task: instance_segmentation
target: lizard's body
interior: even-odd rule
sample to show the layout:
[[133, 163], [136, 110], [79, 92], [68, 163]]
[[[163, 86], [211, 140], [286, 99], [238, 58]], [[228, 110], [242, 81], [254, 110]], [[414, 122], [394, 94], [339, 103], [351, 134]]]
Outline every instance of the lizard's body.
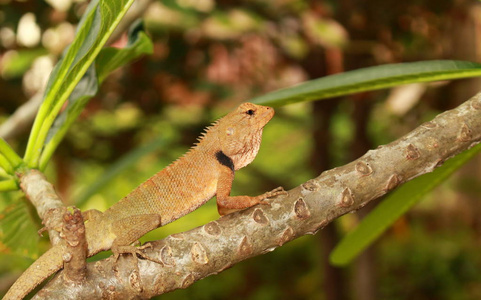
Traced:
[[[149, 231], [178, 219], [199, 207], [216, 195], [219, 213], [223, 214], [255, 205], [265, 198], [278, 194], [275, 190], [256, 197], [244, 196], [229, 196], [235, 171], [249, 164], [255, 157], [259, 148], [263, 128], [275, 114], [272, 108], [248, 103], [244, 103], [208, 128], [195, 146], [182, 157], [153, 176], [103, 213], [98, 212], [87, 214], [86, 236], [89, 257], [99, 252], [111, 249], [116, 257], [121, 253], [132, 252], [132, 244]], [[49, 250], [30, 266], [14, 284], [7, 293], [4, 299], [21, 299], [49, 276], [63, 267], [64, 243], [60, 243]]]

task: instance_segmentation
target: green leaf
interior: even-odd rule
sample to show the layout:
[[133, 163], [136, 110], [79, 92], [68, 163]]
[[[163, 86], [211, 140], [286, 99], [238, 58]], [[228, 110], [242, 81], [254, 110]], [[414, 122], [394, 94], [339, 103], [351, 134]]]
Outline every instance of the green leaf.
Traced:
[[97, 58], [96, 59], [96, 68], [99, 79], [101, 83], [107, 75], [114, 70], [136, 59], [143, 54], [153, 54], [153, 44], [149, 37], [145, 34], [142, 21], [138, 20], [137, 22], [133, 23], [128, 32], [129, 39], [127, 45], [122, 49], [110, 47], [102, 49]]
[[88, 102], [97, 92], [100, 85], [110, 72], [136, 59], [141, 55], [152, 53], [153, 49], [153, 44], [143, 30], [142, 22], [138, 21], [133, 24], [129, 31], [129, 40], [125, 48], [120, 49], [110, 47], [102, 49], [95, 61], [95, 68], [92, 64], [83, 77], [70, 96], [68, 102], [67, 106], [56, 119], [47, 137], [45, 148], [40, 159], [40, 169], [43, 171], [58, 145], [61, 142], [67, 131], [80, 114]]
[[69, 96], [92, 64], [95, 58], [134, 0], [105, 0], [101, 1], [95, 0], [90, 3], [79, 25], [77, 33], [73, 42], [66, 50], [64, 55], [53, 70], [49, 80], [45, 94], [44, 100], [40, 108], [34, 123], [27, 147], [25, 158], [28, 167], [37, 168], [40, 162], [40, 157], [50, 129]]
[[310, 81], [288, 88], [278, 90], [255, 98], [249, 101], [259, 104], [277, 106], [300, 102], [317, 100], [360, 92], [376, 90], [404, 84], [464, 78], [481, 76], [481, 64], [464, 61], [438, 60], [384, 65], [365, 68], [328, 76]]
[[39, 240], [37, 224], [34, 219], [35, 218], [26, 202], [27, 201], [14, 201], [0, 212], [0, 253], [16, 253], [23, 256], [37, 259], [39, 250]]
[[427, 194], [440, 184], [477, 154], [481, 151], [481, 144], [478, 145], [452, 158], [444, 163], [444, 165], [429, 173], [416, 178], [406, 183], [392, 193], [362, 220], [358, 227], [343, 238], [330, 255], [330, 261], [333, 265], [344, 266], [348, 264], [375, 240], [402, 215], [415, 205]]

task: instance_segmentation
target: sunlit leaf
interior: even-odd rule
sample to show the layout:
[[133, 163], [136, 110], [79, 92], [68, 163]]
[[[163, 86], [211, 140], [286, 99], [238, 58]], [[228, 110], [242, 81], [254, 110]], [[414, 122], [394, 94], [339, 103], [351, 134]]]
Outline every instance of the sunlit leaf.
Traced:
[[39, 167], [41, 153], [49, 131], [51, 127], [68, 98], [94, 60], [109, 37], [134, 0], [105, 0], [101, 1], [95, 0], [90, 3], [79, 25], [78, 30], [73, 42], [67, 49], [62, 58], [55, 67], [50, 77], [45, 94], [44, 100], [40, 108], [35, 121], [26, 150], [25, 160], [29, 167]]
[[481, 144], [478, 145], [450, 159], [445, 164], [434, 171], [416, 178], [406, 183], [392, 193], [385, 199], [372, 211], [365, 217], [356, 229], [343, 238], [330, 255], [330, 262], [335, 265], [343, 266], [348, 264], [366, 248], [371, 244], [389, 227], [401, 216], [405, 213], [436, 187], [446, 180], [451, 175], [477, 154], [481, 151]]
[[142, 30], [142, 23], [138, 22], [131, 27], [129, 34], [129, 40], [125, 48], [114, 48], [110, 47], [102, 49], [97, 58], [94, 65], [89, 68], [70, 96], [66, 107], [60, 114], [55, 121], [50, 131], [46, 141], [46, 145], [40, 161], [40, 169], [44, 169], [54, 151], [65, 135], [68, 129], [77, 118], [87, 103], [97, 92], [99, 86], [106, 77], [114, 70], [129, 63], [144, 54], [152, 53], [153, 47], [152, 42]]

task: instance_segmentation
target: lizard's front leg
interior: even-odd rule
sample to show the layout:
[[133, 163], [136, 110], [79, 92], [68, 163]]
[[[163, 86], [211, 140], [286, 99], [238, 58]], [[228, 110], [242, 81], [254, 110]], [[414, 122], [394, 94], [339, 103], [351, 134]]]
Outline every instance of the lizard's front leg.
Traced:
[[231, 189], [234, 176], [234, 171], [227, 166], [223, 165], [220, 168], [220, 175], [218, 179], [216, 195], [217, 195], [217, 205], [218, 211], [220, 215], [224, 215], [230, 213], [250, 207], [260, 203], [268, 203], [261, 200], [279, 195], [286, 193], [282, 187], [279, 187], [269, 192], [256, 196], [230, 196]]

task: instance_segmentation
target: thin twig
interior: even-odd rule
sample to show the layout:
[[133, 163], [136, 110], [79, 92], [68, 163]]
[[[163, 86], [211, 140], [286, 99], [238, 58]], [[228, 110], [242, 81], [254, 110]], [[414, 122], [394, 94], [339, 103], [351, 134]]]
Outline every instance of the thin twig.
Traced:
[[39, 92], [18, 108], [6, 121], [0, 125], [0, 137], [6, 140], [11, 139], [20, 134], [27, 131], [32, 124], [39, 107], [42, 101], [43, 91]]

